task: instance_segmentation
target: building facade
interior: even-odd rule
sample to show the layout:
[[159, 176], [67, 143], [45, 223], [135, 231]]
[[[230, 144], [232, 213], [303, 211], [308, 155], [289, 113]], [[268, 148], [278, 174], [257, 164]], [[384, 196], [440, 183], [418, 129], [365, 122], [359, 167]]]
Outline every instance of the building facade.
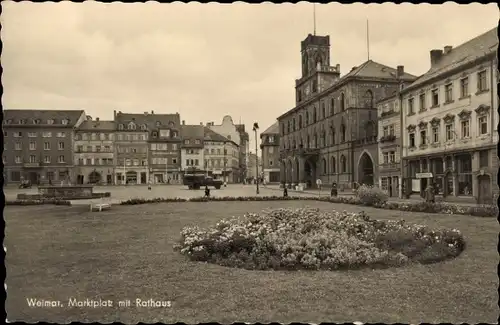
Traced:
[[220, 179], [227, 183], [237, 183], [239, 180], [239, 147], [237, 143], [228, 139], [205, 126], [204, 151], [204, 169], [208, 175], [218, 179]]
[[261, 148], [262, 164], [264, 179], [266, 183], [280, 183], [280, 167], [279, 160], [280, 162], [279, 129], [279, 123], [276, 121], [273, 125], [260, 134], [261, 143], [260, 148]]
[[498, 138], [497, 128], [498, 120], [498, 100], [497, 87], [498, 77], [497, 50], [498, 44], [497, 27], [455, 48], [448, 46], [443, 49], [430, 50], [431, 69], [403, 91], [403, 149], [405, 186], [409, 192], [422, 192], [429, 183], [436, 183], [439, 189], [439, 193], [446, 197], [466, 197], [478, 202], [489, 203], [498, 191], [496, 182], [498, 170], [498, 160], [496, 149]]
[[248, 162], [249, 142], [249, 136], [245, 129], [245, 125], [241, 124], [234, 124], [233, 120], [231, 116], [228, 115], [223, 117], [222, 124], [216, 126], [214, 122], [207, 123], [206, 126], [212, 130], [230, 140], [235, 142], [238, 146], [240, 151], [239, 154], [239, 163], [237, 175], [237, 182], [242, 182], [245, 177]]
[[181, 135], [182, 139], [181, 146], [181, 169], [183, 173], [190, 169], [204, 170], [204, 146], [205, 128], [202, 123], [199, 125], [186, 125], [183, 120], [181, 128]]
[[73, 152], [74, 133], [73, 129], [81, 124], [85, 119], [85, 114], [83, 110], [3, 110], [4, 154], [3, 152], [5, 183], [18, 183], [24, 180], [29, 180], [33, 183], [46, 183], [75, 182]]
[[74, 153], [74, 160], [76, 180], [76, 184], [106, 184], [111, 185], [115, 183], [114, 139], [115, 127], [114, 121], [100, 121], [99, 117], [92, 121], [92, 116], [87, 116], [85, 121], [78, 126], [75, 130]]
[[129, 185], [140, 184], [148, 184], [150, 177], [148, 162], [148, 138], [149, 134], [147, 124], [143, 117], [148, 114], [134, 114], [118, 112], [114, 111], [115, 130], [116, 134], [115, 139], [115, 155], [116, 159], [115, 174], [115, 184]]
[[174, 114], [156, 114], [153, 112], [143, 117], [149, 131], [149, 138], [148, 163], [150, 168], [151, 182], [155, 184], [178, 184], [182, 181], [180, 145], [181, 147], [181, 133], [180, 116], [178, 113]]
[[330, 43], [329, 36], [314, 36], [310, 34], [301, 44], [302, 54], [302, 77], [296, 81], [296, 106], [278, 118], [280, 131], [280, 178], [282, 182], [291, 185], [301, 184], [305, 187], [315, 187], [318, 179], [324, 184], [338, 183], [340, 189], [352, 187], [356, 183], [375, 184], [378, 179], [377, 111], [375, 103], [397, 91], [400, 83], [414, 81], [416, 77], [404, 72], [404, 68], [400, 66], [395, 69], [370, 60], [357, 67], [353, 67], [349, 73], [340, 78], [340, 66], [330, 67]]
[[[249, 152], [248, 158], [247, 179], [249, 181], [253, 181], [259, 177], [263, 177], [262, 159], [255, 154], [251, 152]], [[256, 167], [258, 164], [258, 172]]]

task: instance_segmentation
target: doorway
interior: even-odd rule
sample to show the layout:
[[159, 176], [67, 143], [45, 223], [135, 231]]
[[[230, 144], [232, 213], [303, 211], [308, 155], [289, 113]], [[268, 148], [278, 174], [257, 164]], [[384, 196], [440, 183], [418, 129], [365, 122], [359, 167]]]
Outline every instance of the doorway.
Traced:
[[478, 203], [481, 204], [491, 204], [492, 199], [491, 180], [491, 179], [489, 175], [481, 175], [479, 176], [478, 177]]

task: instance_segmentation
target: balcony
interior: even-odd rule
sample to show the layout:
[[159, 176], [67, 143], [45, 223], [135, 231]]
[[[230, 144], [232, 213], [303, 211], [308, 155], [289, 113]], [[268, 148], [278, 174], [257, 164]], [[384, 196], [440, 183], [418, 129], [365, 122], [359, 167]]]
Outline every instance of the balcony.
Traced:
[[400, 163], [394, 162], [392, 163], [384, 163], [379, 165], [379, 169], [382, 171], [396, 170], [400, 168]]
[[23, 167], [28, 168], [38, 168], [40, 167], [40, 163], [38, 162], [34, 162], [32, 163], [25, 163], [24, 162]]
[[380, 143], [391, 142], [395, 141], [396, 140], [396, 136], [394, 135], [385, 135], [387, 136], [382, 136], [379, 141]]
[[380, 118], [386, 118], [392, 116], [400, 114], [399, 113], [399, 112], [394, 110], [390, 110], [388, 111], [384, 111], [380, 114]]

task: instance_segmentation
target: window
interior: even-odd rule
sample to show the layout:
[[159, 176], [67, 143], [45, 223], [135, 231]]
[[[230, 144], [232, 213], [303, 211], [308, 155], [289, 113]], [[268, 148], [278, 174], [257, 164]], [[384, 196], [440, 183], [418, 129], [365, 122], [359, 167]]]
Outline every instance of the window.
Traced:
[[331, 128], [332, 140], [332, 145], [336, 144], [336, 132], [335, 128]]
[[423, 146], [427, 144], [427, 139], [426, 130], [421, 130], [420, 133], [420, 145]]
[[346, 140], [346, 128], [344, 124], [342, 124], [341, 127], [341, 142], [345, 142]]
[[342, 173], [346, 173], [347, 169], [346, 159], [344, 155], [342, 155], [340, 161], [341, 159], [341, 171]]
[[479, 167], [489, 167], [489, 151], [487, 150], [483, 150], [479, 152]]
[[460, 80], [460, 97], [463, 98], [469, 96], [469, 78], [467, 77]]
[[134, 130], [136, 129], [136, 125], [132, 122], [131, 121], [128, 125], [128, 129], [130, 130]]
[[345, 100], [345, 96], [343, 92], [340, 97], [340, 99], [341, 111], [345, 111], [346, 105]]
[[336, 162], [335, 157], [331, 157], [331, 173], [336, 173]]
[[32, 141], [30, 141], [29, 144], [29, 150], [36, 150], [36, 142]]
[[100, 145], [96, 145], [96, 152], [101, 152], [101, 146]]
[[323, 158], [322, 163], [322, 169], [323, 175], [327, 174], [327, 162], [325, 158]]
[[66, 119], [64, 119], [61, 121], [63, 125], [67, 125], [68, 124], [68, 120]]
[[188, 159], [186, 159], [186, 166], [189, 166], [190, 164], [190, 160]]
[[172, 150], [177, 150], [177, 144], [173, 143], [175, 144], [172, 144]]
[[317, 92], [318, 88], [318, 83], [316, 79], [314, 79], [312, 83], [312, 91], [313, 93]]
[[54, 120], [52, 119], [48, 119], [47, 122], [47, 124], [51, 125], [54, 124]]
[[91, 158], [87, 158], [86, 161], [86, 165], [92, 165], [92, 159]]
[[334, 98], [331, 98], [330, 103], [330, 115], [333, 115], [334, 113], [334, 108], [335, 104], [334, 106], [335, 103]]
[[35, 132], [28, 132], [28, 137], [37, 137], [37, 133]]
[[22, 132], [14, 132], [13, 135], [15, 137], [22, 137]]
[[273, 166], [273, 160], [269, 160], [269, 166]]
[[21, 147], [21, 143], [20, 142], [16, 142], [15, 145], [15, 150], [22, 150]]
[[62, 138], [66, 137], [66, 136], [65, 132], [58, 132], [57, 135], [57, 137]]
[[50, 147], [50, 142], [44, 142], [44, 150], [50, 150], [51, 146]]
[[384, 152], [383, 155], [383, 162], [384, 164], [388, 164], [389, 160], [389, 156], [388, 152]]
[[453, 124], [446, 124], [446, 141], [452, 141], [454, 139], [454, 135]]
[[16, 156], [15, 159], [15, 163], [22, 163], [22, 160], [20, 156]]
[[487, 90], [487, 81], [486, 72], [485, 70], [480, 72], [477, 75], [478, 81], [477, 79], [477, 84], [478, 92], [482, 92]]
[[439, 141], [439, 126], [434, 126], [433, 128], [432, 126], [432, 131], [433, 143], [438, 143]]
[[29, 161], [30, 163], [34, 163], [38, 162], [36, 160], [36, 156], [34, 155], [30, 155], [29, 157]]
[[52, 137], [52, 133], [50, 132], [43, 132], [42, 135], [42, 137], [49, 138], [47, 137]]
[[306, 111], [305, 116], [305, 124], [306, 126], [309, 125], [309, 113], [310, 112]]
[[387, 137], [389, 133], [389, 129], [388, 126], [384, 126], [383, 129], [383, 134], [384, 138], [386, 135]]
[[64, 142], [59, 142], [58, 145], [58, 150], [64, 150]]
[[395, 134], [394, 125], [389, 125], [389, 135], [394, 136]]
[[439, 94], [438, 89], [434, 89], [433, 91], [432, 89], [432, 106], [434, 107], [439, 106]]
[[389, 155], [389, 159], [390, 163], [395, 163], [395, 151], [390, 151]]
[[323, 102], [322, 105], [322, 114], [321, 118], [323, 119], [326, 118], [326, 109], [325, 102]]
[[93, 151], [93, 147], [91, 146], [86, 146], [86, 152], [92, 152]]
[[313, 110], [313, 123], [316, 123], [317, 121], [317, 114], [316, 107], [314, 107]]
[[170, 130], [160, 130], [160, 137], [170, 137]]
[[410, 115], [415, 113], [414, 110], [414, 100], [413, 98], [409, 98], [408, 101], [408, 114]]
[[409, 136], [409, 146], [410, 148], [414, 148], [415, 146], [415, 135], [414, 133], [410, 133]]
[[453, 87], [452, 83], [445, 85], [445, 102], [448, 103], [453, 101]]
[[486, 116], [482, 116], [478, 118], [479, 126], [479, 131], [480, 135], [484, 135], [488, 134], [488, 129], [487, 118]]
[[190, 144], [190, 142], [187, 138], [185, 141], [184, 139], [184, 144]]
[[268, 139], [269, 144], [270, 143], [274, 143], [274, 136], [269, 136]]
[[293, 118], [292, 125], [292, 130], [295, 131], [296, 129], [296, 120], [297, 119]]
[[51, 163], [51, 159], [50, 156], [45, 156], [44, 159], [44, 163]]
[[420, 111], [425, 111], [426, 109], [426, 104], [425, 99], [426, 101], [426, 97], [425, 93], [421, 93], [423, 94], [420, 94], [419, 98], [420, 104]]
[[465, 121], [461, 121], [461, 137], [464, 138], [469, 138], [470, 136], [470, 124], [469, 120], [463, 120]]

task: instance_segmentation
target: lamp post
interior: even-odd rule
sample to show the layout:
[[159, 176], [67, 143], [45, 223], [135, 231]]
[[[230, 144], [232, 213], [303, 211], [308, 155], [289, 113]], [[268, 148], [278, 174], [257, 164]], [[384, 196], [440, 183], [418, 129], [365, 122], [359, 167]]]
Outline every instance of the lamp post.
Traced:
[[258, 152], [257, 135], [257, 131], [259, 128], [258, 124], [256, 121], [253, 125], [253, 130], [255, 134], [255, 139], [256, 157], [256, 194], [259, 194], [259, 176], [258, 159]]

